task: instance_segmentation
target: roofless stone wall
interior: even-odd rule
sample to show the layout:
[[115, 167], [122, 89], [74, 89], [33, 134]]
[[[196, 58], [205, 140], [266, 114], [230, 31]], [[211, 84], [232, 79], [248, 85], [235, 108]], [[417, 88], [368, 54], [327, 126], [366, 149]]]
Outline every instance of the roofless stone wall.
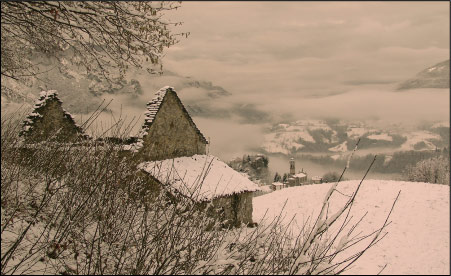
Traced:
[[[253, 192], [243, 192], [240, 193], [222, 197], [219, 197], [212, 200], [212, 207], [206, 210], [210, 216], [218, 218], [224, 222], [224, 226], [228, 227], [229, 226], [240, 227], [242, 223], [246, 225], [249, 225], [253, 223], [252, 218], [253, 207], [252, 204]], [[201, 208], [206, 208], [208, 202], [201, 202], [203, 203], [198, 203]]]
[[147, 161], [160, 160], [206, 153], [206, 145], [198, 131], [189, 120], [189, 116], [186, 112], [175, 94], [172, 90], [168, 90], [159, 108], [157, 116], [156, 116], [143, 139], [143, 146], [141, 150], [142, 158]]
[[67, 142], [71, 142], [83, 135], [82, 130], [75, 122], [71, 115], [62, 108], [62, 103], [57, 96], [56, 91], [52, 90], [50, 91], [45, 91], [41, 92], [40, 98], [35, 105], [35, 109], [27, 118], [24, 123], [24, 128], [20, 135], [24, 136], [26, 142], [30, 142], [32, 143], [46, 141]]

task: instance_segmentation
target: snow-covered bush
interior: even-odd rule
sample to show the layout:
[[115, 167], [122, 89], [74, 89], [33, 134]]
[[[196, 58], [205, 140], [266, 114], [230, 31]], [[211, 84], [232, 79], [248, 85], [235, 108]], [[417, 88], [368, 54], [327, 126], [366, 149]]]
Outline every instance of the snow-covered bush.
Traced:
[[[356, 260], [377, 241], [385, 224], [376, 232], [360, 238], [350, 238], [351, 232], [327, 233], [330, 226], [338, 221], [339, 216], [346, 215], [343, 224], [349, 223], [346, 217], [359, 188], [336, 214], [328, 214], [328, 201], [338, 184], [333, 185], [325, 197], [320, 215], [309, 225], [305, 224], [299, 236], [292, 236], [289, 226], [283, 225], [281, 215], [269, 223], [260, 223], [255, 228], [222, 228], [219, 219], [210, 217], [188, 198], [167, 195], [163, 187], [160, 193], [153, 192], [152, 182], [147, 175], [137, 171], [133, 155], [128, 157], [121, 154], [114, 143], [105, 142], [100, 144], [94, 141], [81, 146], [70, 144], [52, 144], [39, 148], [24, 148], [16, 141], [21, 123], [2, 115], [1, 151], [1, 274], [8, 274], [223, 274], [323, 274], [340, 273]], [[359, 253], [351, 255], [343, 262], [333, 262], [337, 253], [346, 254], [346, 249], [367, 239], [371, 241]]]
[[450, 185], [450, 162], [449, 157], [441, 156], [435, 157], [420, 161], [413, 166], [408, 166], [404, 173], [405, 176], [408, 181], [434, 183]]

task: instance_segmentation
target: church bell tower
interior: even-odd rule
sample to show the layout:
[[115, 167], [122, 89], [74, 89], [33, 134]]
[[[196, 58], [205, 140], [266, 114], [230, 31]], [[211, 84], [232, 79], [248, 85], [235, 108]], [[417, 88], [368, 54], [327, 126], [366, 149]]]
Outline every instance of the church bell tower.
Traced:
[[293, 175], [295, 174], [295, 162], [294, 158], [291, 158], [290, 161], [290, 174]]

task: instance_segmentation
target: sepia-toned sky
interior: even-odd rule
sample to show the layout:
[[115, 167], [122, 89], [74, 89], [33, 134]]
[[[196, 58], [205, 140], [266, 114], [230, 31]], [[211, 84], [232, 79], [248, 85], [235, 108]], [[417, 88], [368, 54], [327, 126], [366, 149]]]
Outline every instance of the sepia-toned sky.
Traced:
[[[308, 113], [313, 114], [322, 106], [339, 116], [354, 117], [354, 113], [346, 116], [350, 104], [368, 99], [372, 105], [363, 105], [363, 110], [357, 114], [368, 113], [369, 117], [380, 116], [372, 106], [379, 108], [384, 105], [383, 99], [397, 102], [398, 107], [403, 99], [391, 93], [398, 84], [426, 68], [449, 58], [449, 4], [445, 2], [264, 2], [183, 2], [181, 8], [170, 14], [171, 19], [183, 21], [183, 26], [176, 30], [191, 32], [190, 36], [168, 50], [164, 61], [167, 68], [180, 74], [210, 81], [225, 88], [237, 97], [237, 101], [253, 103], [266, 110], [282, 105], [287, 112], [295, 112], [297, 104], [317, 105]], [[428, 111], [437, 112], [435, 105], [443, 102], [443, 95], [435, 93], [428, 100], [431, 107]], [[418, 93], [413, 93], [412, 103], [426, 104]], [[347, 103], [345, 107], [331, 106], [336, 102]], [[394, 107], [388, 102], [390, 110]], [[318, 99], [325, 97], [324, 102]]]
[[[232, 109], [238, 105], [250, 105], [257, 115], [261, 112], [268, 114], [258, 123], [245, 123], [229, 118], [194, 117], [195, 122], [206, 136], [212, 139], [211, 149], [221, 157], [232, 150], [238, 154], [262, 143], [262, 127], [275, 122], [305, 119], [337, 118], [348, 120], [372, 120], [371, 124], [400, 123], [405, 125], [420, 124], [425, 121], [449, 121], [449, 89], [417, 89], [400, 92], [395, 89], [400, 83], [415, 76], [419, 72], [437, 63], [449, 59], [450, 22], [449, 3], [445, 2], [294, 2], [267, 1], [257, 2], [213, 2], [183, 2], [179, 10], [167, 12], [167, 18], [174, 22], [183, 21], [184, 25], [174, 28], [175, 32], [190, 32], [190, 36], [167, 50], [163, 61], [165, 68], [182, 76], [190, 76], [196, 80], [210, 81], [215, 85], [221, 86], [233, 95], [215, 99], [206, 99], [213, 106]], [[151, 99], [156, 90], [149, 77], [137, 77], [143, 86], [144, 94], [139, 99], [127, 104], [126, 99], [115, 102], [131, 114], [138, 116], [142, 114], [145, 102]], [[192, 101], [204, 101], [201, 90], [178, 89], [177, 84], [163, 83], [175, 87], [183, 102]]]
[[449, 58], [449, 4], [444, 2], [284, 2], [183, 2], [181, 8], [170, 14], [172, 18], [185, 22], [180, 30], [192, 32], [190, 37], [168, 50], [166, 62], [169, 67], [176, 67], [182, 74], [203, 76], [225, 86], [239, 86], [244, 91], [254, 91], [262, 88], [262, 82], [266, 88], [291, 93], [295, 91], [333, 93], [332, 85], [358, 86], [368, 84], [383, 84], [397, 82], [413, 75], [426, 67]]

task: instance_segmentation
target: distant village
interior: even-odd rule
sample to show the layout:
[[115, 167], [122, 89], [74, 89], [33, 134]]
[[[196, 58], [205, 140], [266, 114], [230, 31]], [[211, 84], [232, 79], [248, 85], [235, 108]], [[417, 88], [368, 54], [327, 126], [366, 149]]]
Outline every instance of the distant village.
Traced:
[[296, 166], [294, 158], [291, 158], [289, 162], [289, 173], [285, 173], [282, 177], [277, 172], [274, 178], [274, 182], [271, 185], [271, 189], [275, 191], [290, 187], [307, 185], [312, 184], [319, 184], [323, 183], [323, 178], [319, 176], [314, 176], [308, 179], [307, 173], [303, 168], [296, 173]]
[[320, 184], [327, 181], [320, 176], [314, 176], [309, 179], [307, 172], [302, 168], [296, 172], [296, 163], [294, 158], [290, 158], [287, 168], [289, 167], [289, 171], [281, 176], [277, 171], [273, 177], [271, 176], [268, 167], [269, 160], [268, 157], [262, 154], [248, 155], [245, 154], [242, 158], [238, 157], [228, 162], [228, 165], [248, 178], [259, 185], [262, 190], [254, 193], [254, 197], [259, 195], [289, 187], [300, 186], [312, 184]]

